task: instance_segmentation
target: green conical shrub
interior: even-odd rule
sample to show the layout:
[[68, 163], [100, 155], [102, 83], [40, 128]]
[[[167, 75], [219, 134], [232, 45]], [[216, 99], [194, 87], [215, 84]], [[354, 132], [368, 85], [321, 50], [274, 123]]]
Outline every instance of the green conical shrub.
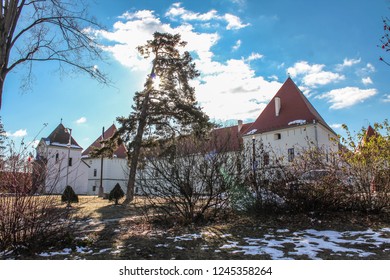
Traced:
[[125, 194], [121, 187], [120, 186], [118, 182], [109, 194], [109, 201], [115, 200], [115, 205], [118, 205], [118, 200], [122, 198]]
[[78, 203], [79, 201], [78, 196], [74, 191], [72, 187], [68, 185], [65, 189], [61, 197], [61, 201], [63, 202], [67, 202], [67, 207], [70, 207], [71, 205], [71, 203]]

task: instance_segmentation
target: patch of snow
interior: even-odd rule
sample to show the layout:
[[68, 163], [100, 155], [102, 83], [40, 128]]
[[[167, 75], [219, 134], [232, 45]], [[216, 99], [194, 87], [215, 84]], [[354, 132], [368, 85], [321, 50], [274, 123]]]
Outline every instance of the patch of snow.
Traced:
[[247, 135], [251, 135], [257, 132], [257, 129], [253, 129], [247, 133], [245, 134]]
[[301, 125], [306, 124], [306, 120], [296, 120], [289, 122], [288, 125]]
[[[54, 146], [65, 147], [69, 148], [69, 144], [64, 144], [56, 142], [52, 142], [51, 145]], [[81, 149], [83, 149], [80, 146], [72, 144], [71, 146], [70, 144], [70, 148]]]
[[76, 246], [76, 251], [77, 253], [86, 254], [90, 254], [94, 251], [92, 250], [87, 247], [82, 247]]
[[38, 256], [45, 257], [49, 257], [59, 255], [67, 255], [71, 254], [72, 250], [71, 248], [66, 248], [61, 251], [57, 252], [43, 252], [39, 254], [38, 255]]
[[[305, 255], [311, 259], [320, 259], [318, 254], [326, 250], [336, 254], [344, 253], [350, 257], [357, 256], [361, 258], [365, 258], [376, 254], [365, 251], [361, 249], [350, 247], [354, 245], [362, 245], [379, 247], [385, 245], [390, 244], [390, 238], [383, 237], [383, 232], [388, 232], [388, 229], [383, 229], [376, 231], [369, 229], [365, 231], [352, 231], [340, 232], [328, 230], [320, 231], [309, 229], [303, 231], [293, 232], [281, 240], [281, 236], [276, 236], [272, 234], [266, 234], [261, 238], [243, 238], [244, 245], [238, 245], [243, 242], [231, 241], [227, 240], [227, 243], [220, 247], [220, 249], [227, 249], [234, 250], [230, 253], [242, 253], [245, 255], [261, 255], [268, 254], [271, 259], [289, 259], [293, 256], [300, 256]], [[289, 252], [286, 257], [283, 251], [285, 243], [292, 243], [295, 247], [293, 252]], [[288, 229], [278, 229], [276, 233], [289, 233]]]
[[174, 242], [183, 241], [189, 241], [197, 239], [201, 239], [203, 237], [199, 234], [185, 234], [181, 236], [178, 236], [174, 237]]
[[96, 254], [101, 254], [107, 252], [111, 250], [111, 248], [103, 248], [105, 249], [100, 249], [99, 252], [95, 253]]
[[169, 244], [158, 244], [154, 246], [157, 248], [162, 247], [166, 248], [169, 247]]

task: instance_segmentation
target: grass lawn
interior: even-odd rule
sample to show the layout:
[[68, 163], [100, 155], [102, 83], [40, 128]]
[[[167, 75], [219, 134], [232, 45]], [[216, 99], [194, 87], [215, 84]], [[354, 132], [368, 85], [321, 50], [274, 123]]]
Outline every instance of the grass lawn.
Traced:
[[360, 213], [332, 213], [319, 215], [309, 214], [272, 214], [253, 217], [233, 215], [210, 224], [201, 226], [173, 227], [168, 228], [161, 224], [151, 224], [142, 213], [143, 198], [137, 198], [130, 206], [116, 206], [110, 202], [94, 196], [80, 196], [80, 203], [72, 205], [76, 222], [76, 237], [72, 244], [64, 248], [53, 248], [39, 252], [32, 256], [17, 258], [34, 259], [89, 259], [93, 260], [104, 259], [218, 259], [385, 259], [390, 260], [390, 224], [389, 215], [364, 215]]

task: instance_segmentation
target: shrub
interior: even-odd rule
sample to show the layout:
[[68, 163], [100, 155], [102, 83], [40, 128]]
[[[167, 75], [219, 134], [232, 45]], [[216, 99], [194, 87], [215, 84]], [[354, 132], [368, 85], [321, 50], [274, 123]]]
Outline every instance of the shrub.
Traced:
[[109, 201], [111, 201], [115, 200], [115, 205], [118, 205], [118, 200], [122, 198], [125, 194], [121, 187], [120, 186], [118, 182], [109, 194], [109, 198], [108, 196]]
[[69, 210], [59, 207], [58, 197], [50, 195], [50, 190], [44, 195], [40, 195], [34, 194], [40, 189], [41, 183], [46, 171], [46, 166], [37, 164], [38, 162], [28, 161], [29, 156], [23, 144], [22, 144], [19, 152], [11, 142], [12, 149], [5, 151], [3, 159], [3, 165], [0, 171], [0, 258], [12, 255], [13, 257], [22, 254], [30, 254], [48, 247], [52, 246], [71, 234], [73, 229]]
[[[185, 225], [195, 223], [205, 223], [223, 215], [228, 205], [228, 189], [235, 183], [236, 155], [229, 155], [223, 151], [224, 143], [217, 145], [212, 138], [206, 142], [193, 137], [186, 137], [177, 142], [173, 147], [161, 151], [156, 149], [154, 154], [150, 153], [146, 159], [144, 169], [138, 175], [138, 184], [142, 193], [148, 200], [148, 218], [158, 218], [163, 220], [165, 224], [171, 222]], [[218, 139], [227, 143], [227, 139]]]
[[78, 203], [79, 201], [78, 196], [74, 191], [72, 187], [68, 185], [65, 189], [61, 197], [61, 201], [63, 202], [67, 202], [67, 207], [70, 207], [71, 205], [71, 203]]

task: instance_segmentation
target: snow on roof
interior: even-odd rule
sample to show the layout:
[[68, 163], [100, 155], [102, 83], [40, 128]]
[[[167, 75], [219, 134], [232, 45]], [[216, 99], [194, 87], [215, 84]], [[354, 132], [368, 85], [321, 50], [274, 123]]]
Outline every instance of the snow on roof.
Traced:
[[302, 125], [307, 123], [307, 121], [305, 120], [295, 120], [290, 122], [289, 121], [288, 125]]
[[246, 135], [250, 135], [256, 133], [257, 131], [257, 129], [252, 129], [252, 130], [246, 133]]
[[[65, 144], [56, 142], [53, 142], [49, 144], [52, 146], [64, 147], [69, 148], [69, 144]], [[78, 145], [76, 145], [72, 144], [71, 146], [70, 144], [70, 148], [78, 149], [82, 149], [83, 148]]]
[[[262, 133], [286, 128], [293, 124], [301, 124], [303, 120], [307, 123], [311, 123], [314, 121], [322, 124], [330, 131], [334, 133], [332, 129], [327, 125], [325, 121], [316, 110], [313, 106], [296, 85], [289, 77], [282, 86], [264, 109], [256, 120], [247, 130], [250, 133], [244, 133], [247, 135], [255, 133]], [[279, 114], [275, 115], [275, 99], [279, 98], [281, 105]], [[299, 120], [299, 123], [295, 122]]]

